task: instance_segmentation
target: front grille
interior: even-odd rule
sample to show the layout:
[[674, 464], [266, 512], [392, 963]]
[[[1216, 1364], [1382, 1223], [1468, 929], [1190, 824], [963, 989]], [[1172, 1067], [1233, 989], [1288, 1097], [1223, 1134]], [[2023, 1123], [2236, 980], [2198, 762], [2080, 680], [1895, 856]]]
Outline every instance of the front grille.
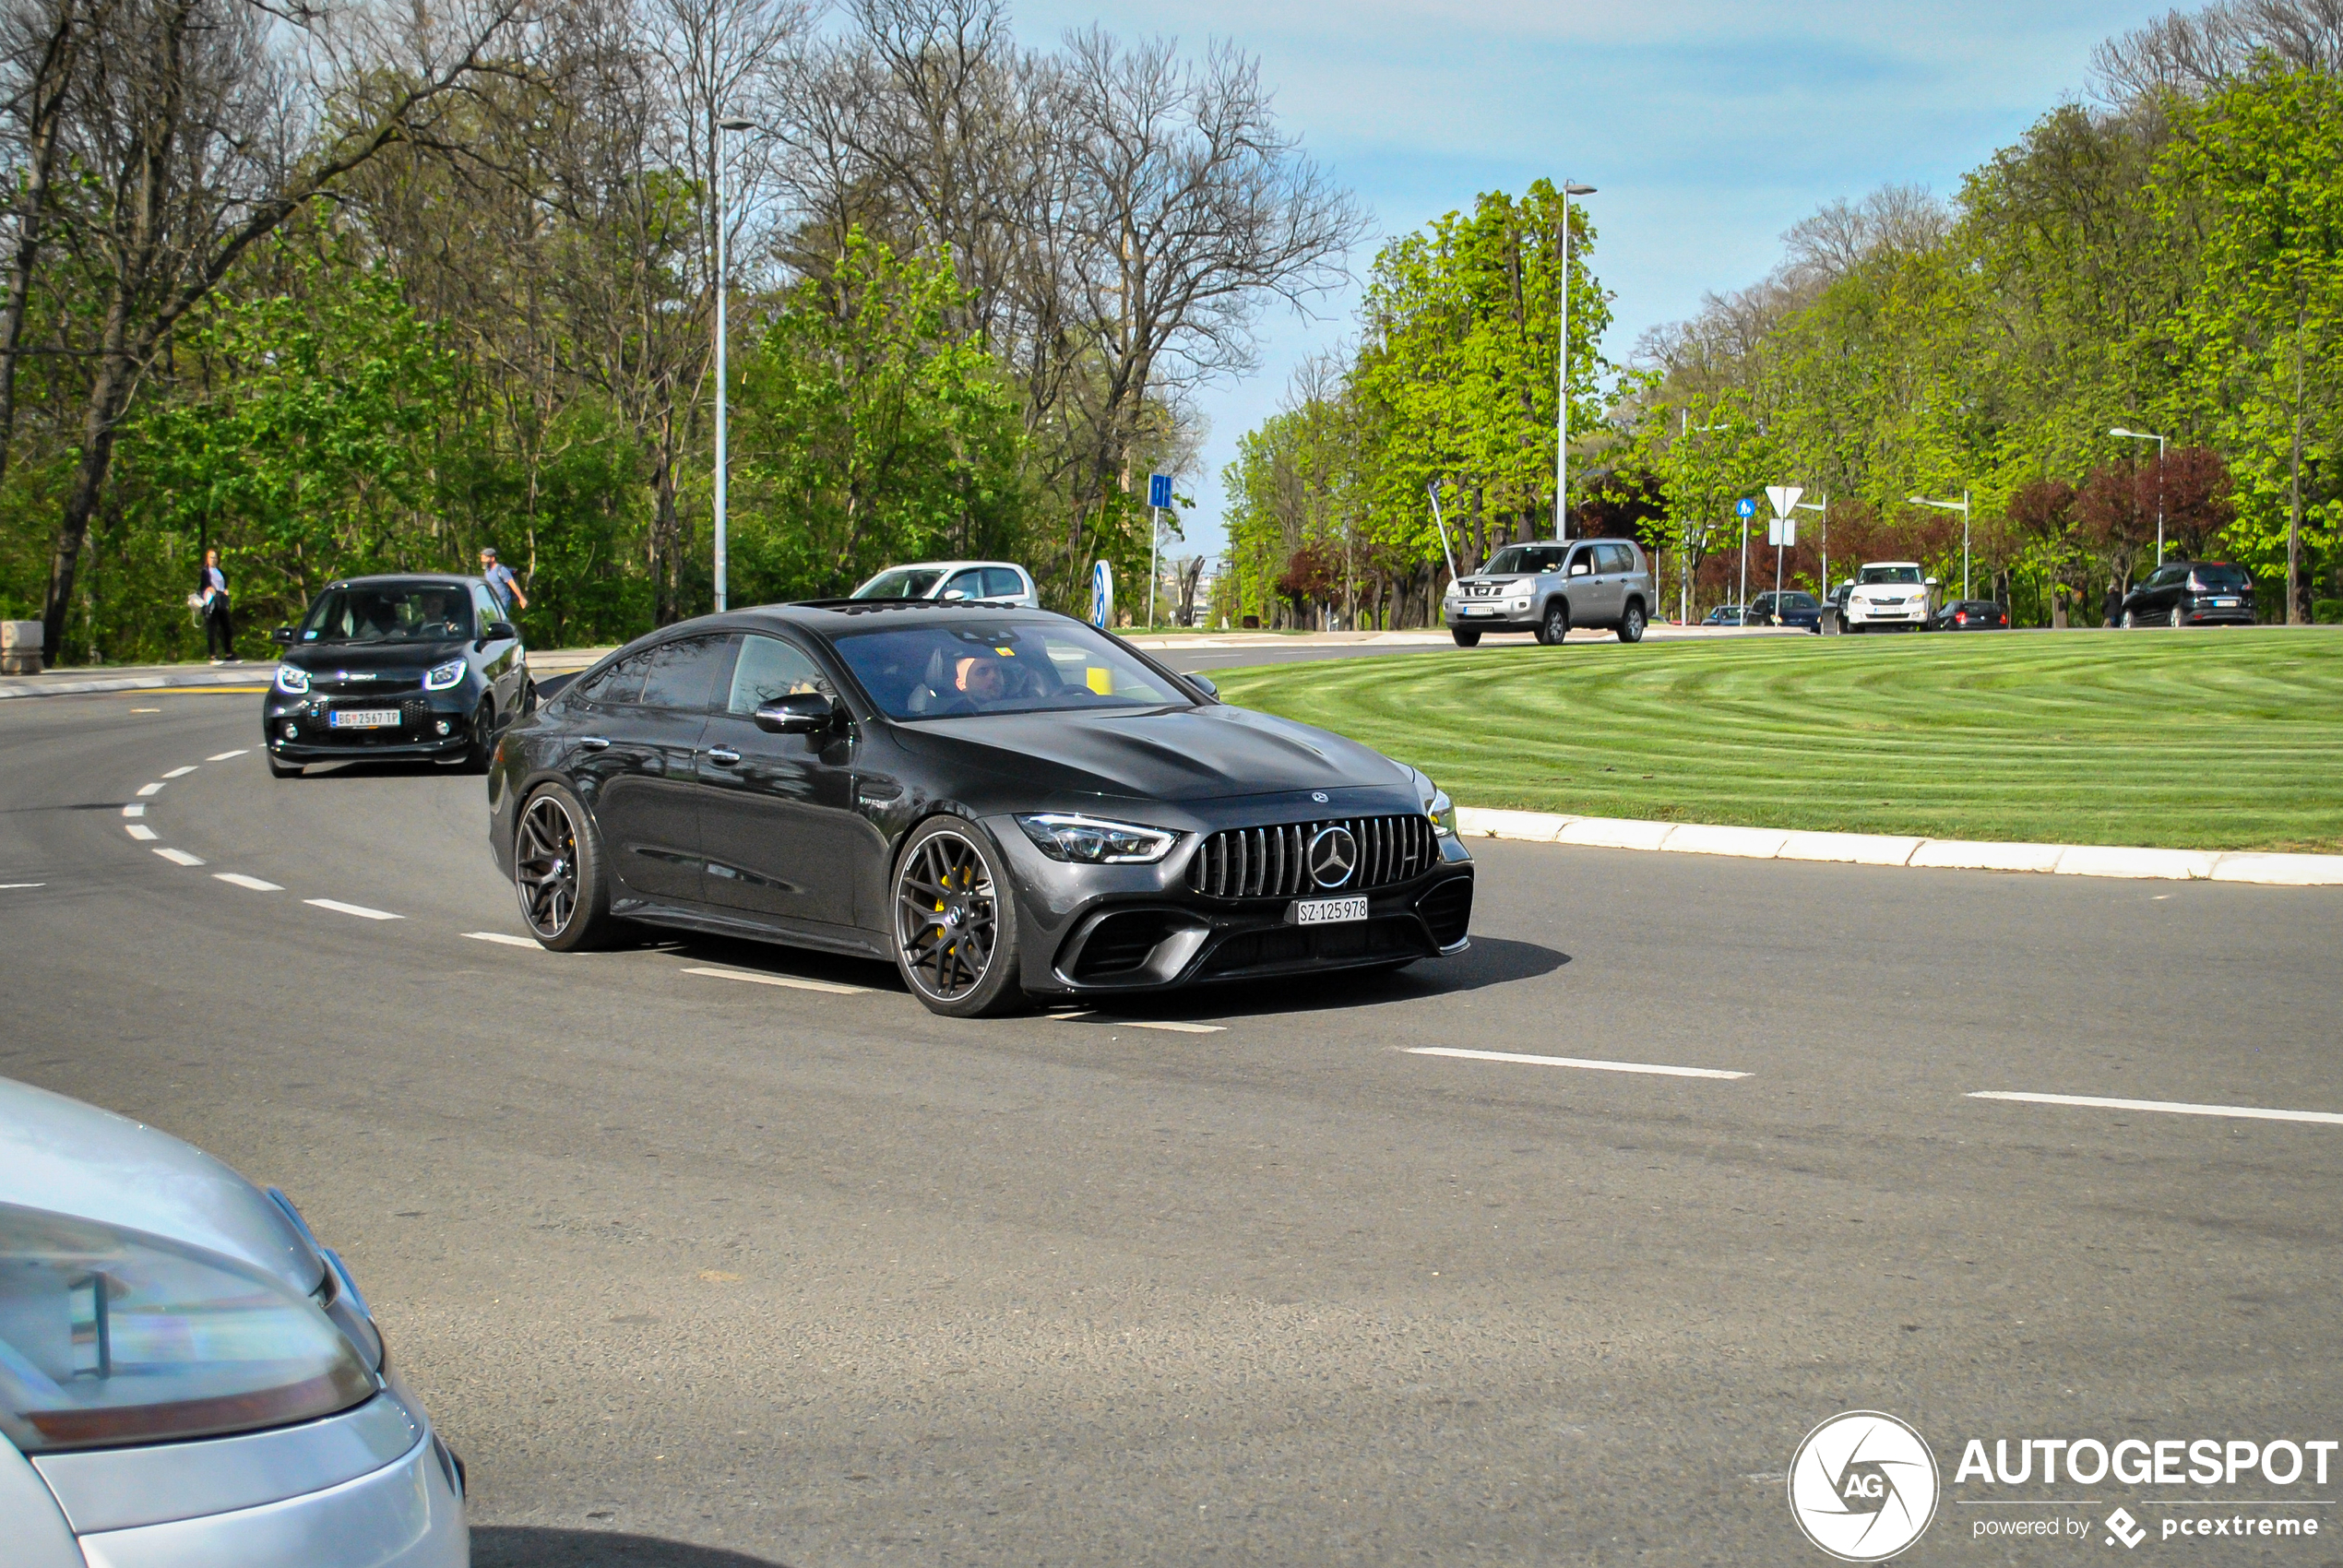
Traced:
[[1350, 830], [1358, 844], [1359, 856], [1354, 874], [1338, 887], [1343, 892], [1362, 891], [1405, 882], [1431, 868], [1436, 859], [1434, 834], [1428, 817], [1412, 814], [1222, 830], [1207, 837], [1189, 862], [1189, 888], [1204, 897], [1221, 899], [1290, 898], [1318, 891], [1308, 871], [1307, 848], [1318, 831], [1338, 826]]
[[[434, 715], [429, 702], [422, 698], [410, 696], [402, 700], [377, 701], [346, 698], [327, 704], [314, 704], [300, 715], [305, 740], [312, 743], [329, 743], [360, 746], [404, 746], [428, 743], [448, 739], [438, 734], [433, 725]], [[332, 709], [363, 709], [397, 707], [402, 715], [399, 726], [378, 729], [334, 729], [329, 718]]]
[[336, 682], [313, 677], [312, 690], [316, 693], [351, 700], [377, 697], [393, 697], [419, 691], [422, 688], [420, 676], [358, 682]]
[[1339, 964], [1427, 956], [1421, 927], [1410, 919], [1401, 916], [1322, 926], [1274, 928], [1233, 936], [1215, 949], [1199, 971], [1203, 978], [1231, 978], [1254, 971], [1282, 969], [1315, 964]]

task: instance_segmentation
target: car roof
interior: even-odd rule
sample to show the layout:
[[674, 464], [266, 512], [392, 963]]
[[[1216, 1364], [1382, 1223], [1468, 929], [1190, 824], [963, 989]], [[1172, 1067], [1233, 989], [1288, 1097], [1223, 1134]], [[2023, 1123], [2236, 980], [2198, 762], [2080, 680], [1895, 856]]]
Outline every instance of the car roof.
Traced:
[[949, 560], [924, 561], [895, 564], [871, 574], [872, 580], [887, 573], [901, 570], [949, 570], [969, 567], [998, 567], [1023, 570], [1016, 562], [990, 559], [954, 559]]
[[485, 586], [484, 579], [473, 576], [434, 573], [401, 573], [398, 574], [382, 574], [335, 579], [326, 585], [327, 590], [353, 588], [366, 588], [399, 585], [446, 587]]

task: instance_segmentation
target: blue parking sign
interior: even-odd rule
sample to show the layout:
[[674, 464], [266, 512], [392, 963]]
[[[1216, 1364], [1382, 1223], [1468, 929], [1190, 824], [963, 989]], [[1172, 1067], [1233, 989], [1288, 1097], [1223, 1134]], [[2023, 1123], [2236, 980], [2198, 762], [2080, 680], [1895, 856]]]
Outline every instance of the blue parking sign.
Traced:
[[1172, 481], [1169, 475], [1152, 474], [1149, 481], [1149, 505], [1158, 508], [1169, 508], [1172, 504]]

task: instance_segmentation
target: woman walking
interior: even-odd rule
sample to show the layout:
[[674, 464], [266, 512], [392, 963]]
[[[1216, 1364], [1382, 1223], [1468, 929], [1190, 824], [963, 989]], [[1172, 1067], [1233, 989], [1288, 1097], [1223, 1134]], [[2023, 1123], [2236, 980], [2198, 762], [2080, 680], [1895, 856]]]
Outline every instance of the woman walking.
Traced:
[[220, 552], [215, 549], [206, 551], [198, 584], [199, 614], [205, 628], [210, 662], [216, 665], [241, 661], [235, 657], [231, 607], [227, 581], [220, 565]]

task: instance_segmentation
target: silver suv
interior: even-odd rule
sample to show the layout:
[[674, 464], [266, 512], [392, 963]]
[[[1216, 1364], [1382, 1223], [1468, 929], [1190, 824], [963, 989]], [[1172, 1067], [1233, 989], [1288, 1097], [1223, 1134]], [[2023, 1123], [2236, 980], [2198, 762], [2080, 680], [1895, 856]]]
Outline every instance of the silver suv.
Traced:
[[1656, 592], [1649, 559], [1635, 541], [1623, 539], [1531, 541], [1503, 546], [1479, 573], [1453, 581], [1444, 600], [1444, 616], [1458, 647], [1475, 647], [1484, 631], [1534, 631], [1542, 644], [1560, 644], [1573, 627], [1612, 628], [1623, 643], [1641, 640]]

